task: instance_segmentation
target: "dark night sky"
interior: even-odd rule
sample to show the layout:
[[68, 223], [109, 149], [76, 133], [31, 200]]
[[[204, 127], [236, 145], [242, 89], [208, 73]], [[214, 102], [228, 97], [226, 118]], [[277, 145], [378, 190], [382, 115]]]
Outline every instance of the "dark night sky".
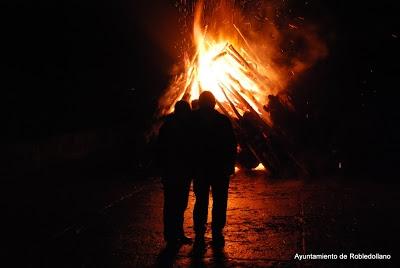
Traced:
[[[137, 110], [143, 110], [141, 115], [151, 114], [151, 108], [157, 95], [166, 84], [168, 80], [167, 74], [174, 59], [168, 39], [163, 44], [150, 35], [151, 29], [157, 32], [161, 25], [173, 22], [174, 18], [169, 14], [169, 18], [157, 16], [148, 6], [130, 1], [114, 1], [111, 6], [108, 1], [75, 1], [55, 1], [42, 1], [38, 3], [33, 1], [8, 4], [4, 10], [2, 25], [5, 29], [3, 33], [3, 57], [2, 68], [6, 73], [1, 95], [5, 128], [5, 133], [11, 139], [27, 139], [40, 137], [74, 129], [96, 127], [107, 125], [132, 118]], [[160, 5], [158, 13], [169, 10]], [[176, 27], [171, 29], [171, 39], [174, 35]], [[137, 91], [128, 91], [133, 87]]]
[[[2, 4], [2, 75], [1, 98], [3, 134], [6, 142], [41, 138], [78, 129], [102, 127], [129, 120], [141, 126], [150, 118], [156, 98], [168, 83], [168, 73], [177, 56], [174, 45], [179, 35], [178, 14], [171, 1], [118, 1], [14, 1]], [[347, 137], [344, 141], [350, 144], [361, 139], [360, 146], [370, 145], [378, 153], [388, 149], [398, 151], [393, 145], [398, 133], [392, 127], [399, 121], [397, 109], [399, 46], [400, 31], [396, 24], [398, 11], [393, 1], [336, 1], [310, 0], [306, 7], [303, 1], [293, 1], [293, 10], [319, 26], [328, 45], [330, 55], [299, 81], [299, 88], [308, 88], [308, 93], [322, 121], [321, 126], [328, 132]]]

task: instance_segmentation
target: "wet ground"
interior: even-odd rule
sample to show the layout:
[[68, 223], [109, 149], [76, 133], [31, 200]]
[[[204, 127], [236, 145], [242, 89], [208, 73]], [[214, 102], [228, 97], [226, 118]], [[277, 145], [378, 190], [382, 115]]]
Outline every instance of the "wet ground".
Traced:
[[[227, 217], [228, 221], [225, 230], [226, 245], [223, 251], [214, 251], [210, 244], [211, 238], [210, 231], [206, 235], [207, 249], [202, 257], [192, 255], [192, 245], [183, 245], [174, 259], [169, 259], [175, 267], [197, 266], [224, 267], [312, 266], [349, 265], [362, 266], [366, 264], [386, 266], [394, 265], [393, 261], [398, 257], [396, 250], [398, 221], [396, 213], [400, 208], [397, 184], [345, 180], [336, 178], [328, 178], [310, 181], [295, 179], [269, 180], [261, 170], [253, 173], [238, 173], [231, 179]], [[8, 257], [13, 264], [42, 267], [145, 267], [168, 264], [159, 256], [165, 246], [162, 235], [162, 188], [158, 178], [150, 178], [133, 181], [128, 177], [111, 180], [89, 180], [59, 181], [47, 182], [45, 191], [40, 192], [39, 181], [20, 191], [20, 201], [8, 202], [6, 213], [10, 229], [2, 229], [10, 242]], [[338, 261], [300, 261], [293, 259], [296, 254], [331, 254], [370, 253], [391, 254], [393, 260], [367, 261], [356, 260]], [[185, 228], [187, 235], [194, 237], [192, 215], [194, 197], [191, 192], [188, 210], [185, 215]], [[15, 224], [9, 218], [13, 216], [19, 222]]]

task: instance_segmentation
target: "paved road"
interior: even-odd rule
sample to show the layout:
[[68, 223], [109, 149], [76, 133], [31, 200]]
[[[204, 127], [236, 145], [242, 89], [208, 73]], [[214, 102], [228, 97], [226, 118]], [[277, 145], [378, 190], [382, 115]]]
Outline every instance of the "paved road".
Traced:
[[[392, 259], [396, 256], [394, 251], [397, 240], [397, 222], [395, 213], [399, 208], [397, 186], [368, 182], [347, 182], [330, 179], [307, 182], [296, 180], [270, 181], [261, 171], [248, 174], [238, 173], [232, 178], [229, 192], [228, 221], [225, 231], [226, 245], [223, 252], [214, 252], [209, 244], [203, 258], [194, 258], [191, 253], [192, 247], [188, 245], [181, 248], [174, 262], [174, 266], [251, 267], [306, 265], [315, 265], [316, 261], [300, 262], [294, 259], [295, 254], [366, 253], [392, 254]], [[164, 246], [162, 235], [162, 191], [159, 179], [154, 178], [133, 182], [129, 182], [127, 188], [120, 189], [120, 195], [114, 195], [114, 199], [103, 204], [62, 231], [59, 235], [31, 248], [27, 263], [45, 267], [145, 267], [154, 266]], [[192, 215], [194, 197], [191, 192], [189, 206], [185, 215], [185, 228], [188, 235], [194, 237]], [[364, 264], [360, 261], [343, 261], [339, 264]], [[326, 265], [333, 264], [332, 260], [317, 263]], [[390, 261], [380, 261], [379, 264], [390, 265]], [[210, 232], [206, 233], [207, 242], [211, 239]]]

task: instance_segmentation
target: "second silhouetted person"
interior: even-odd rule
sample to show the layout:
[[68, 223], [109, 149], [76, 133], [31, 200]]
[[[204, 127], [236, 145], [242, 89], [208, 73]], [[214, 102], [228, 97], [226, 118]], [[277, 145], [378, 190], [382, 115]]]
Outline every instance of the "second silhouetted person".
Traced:
[[223, 229], [226, 223], [226, 217], [229, 183], [230, 177], [234, 172], [234, 168], [237, 145], [230, 120], [224, 115], [215, 110], [216, 101], [214, 95], [208, 91], [204, 91], [199, 98], [199, 109], [193, 112], [194, 148], [193, 152], [195, 163], [194, 191], [196, 198], [193, 214], [196, 237], [195, 244], [204, 244], [204, 235], [206, 230], [209, 198], [209, 193], [211, 188], [213, 201], [212, 216], [212, 236], [214, 246], [223, 246], [224, 242]]

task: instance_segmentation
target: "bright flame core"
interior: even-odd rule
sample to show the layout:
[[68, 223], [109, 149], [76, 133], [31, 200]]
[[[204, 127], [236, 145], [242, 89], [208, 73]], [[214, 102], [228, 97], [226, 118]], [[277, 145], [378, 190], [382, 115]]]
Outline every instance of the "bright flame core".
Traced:
[[245, 63], [240, 61], [241, 59], [235, 57], [232, 51], [233, 46], [229, 42], [209, 43], [204, 42], [199, 46], [197, 66], [195, 67], [197, 71], [192, 84], [190, 93], [191, 99], [197, 99], [200, 93], [205, 90], [211, 91], [219, 102], [227, 104], [228, 102], [228, 98], [236, 104], [241, 101], [234, 97], [234, 92], [241, 95], [251, 105], [253, 109], [260, 113], [258, 105], [246, 95], [252, 94], [256, 99], [261, 91], [260, 87], [250, 75], [249, 70], [246, 69]]
[[198, 62], [198, 68], [197, 77], [198, 83], [195, 83], [192, 88], [192, 97], [198, 98], [198, 93], [200, 93], [200, 89], [208, 90], [212, 92], [219, 101], [225, 100], [222, 90], [216, 90], [219, 89], [219, 84], [226, 82], [227, 78], [227, 73], [233, 71], [231, 70], [238, 66], [231, 66], [232, 63], [227, 58], [218, 57], [222, 52], [225, 45], [226, 44], [220, 43], [212, 46], [207, 50], [204, 45], [201, 48], [200, 54]]
[[[254, 111], [261, 115], [267, 116], [263, 110], [261, 104], [267, 95], [271, 93], [268, 87], [269, 81], [266, 75], [261, 74], [258, 66], [263, 66], [257, 63], [255, 59], [250, 57], [248, 53], [242, 48], [238, 52], [231, 42], [226, 40], [218, 42], [212, 40], [208, 40], [197, 29], [196, 33], [197, 53], [192, 65], [188, 67], [189, 72], [188, 76], [190, 81], [184, 96], [189, 100], [197, 99], [203, 90], [211, 91], [218, 101], [219, 109], [224, 109], [229, 115], [239, 117], [246, 111]], [[264, 67], [262, 71], [266, 72]]]

